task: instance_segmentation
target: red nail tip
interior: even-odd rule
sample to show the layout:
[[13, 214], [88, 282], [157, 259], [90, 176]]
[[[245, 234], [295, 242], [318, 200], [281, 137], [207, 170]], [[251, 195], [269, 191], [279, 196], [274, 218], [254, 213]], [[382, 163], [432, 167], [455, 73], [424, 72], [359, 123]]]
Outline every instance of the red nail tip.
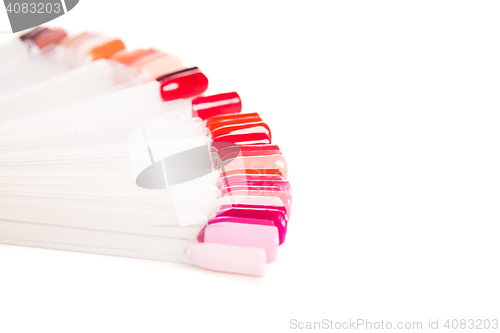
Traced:
[[211, 131], [217, 130], [216, 129], [224, 126], [241, 124], [254, 122], [258, 122], [263, 121], [257, 113], [247, 113], [249, 114], [243, 113], [245, 114], [239, 114], [221, 115], [212, 117], [207, 120], [207, 127]]
[[212, 137], [213, 139], [222, 136], [232, 134], [237, 134], [241, 133], [250, 132], [250, 129], [253, 129], [252, 133], [262, 132], [268, 134], [270, 139], [272, 140], [272, 136], [270, 128], [267, 124], [261, 121], [262, 122], [255, 122], [241, 124], [231, 125], [220, 127], [211, 132]]
[[208, 87], [208, 80], [204, 74], [197, 68], [191, 68], [193, 69], [184, 70], [166, 75], [156, 79], [161, 82], [160, 92], [161, 96], [164, 101], [169, 101], [173, 100], [193, 97], [202, 94]]
[[278, 176], [282, 179], [284, 180], [285, 179], [283, 174], [281, 170], [276, 168], [270, 169], [260, 169], [257, 168], [253, 169], [236, 169], [227, 171], [225, 170], [221, 173], [221, 177], [226, 177], [234, 175], [252, 175], [265, 176], [269, 175]]
[[240, 180], [228, 179], [227, 184], [225, 184], [224, 188], [230, 187], [245, 186], [266, 187], [275, 186], [279, 187], [279, 192], [285, 192], [291, 194], [291, 190], [290, 185], [288, 181], [268, 179], [248, 179]]
[[202, 96], [198, 97], [193, 100], [192, 105], [193, 117], [198, 117], [204, 120], [218, 115], [240, 113], [242, 109], [242, 104], [241, 99], [236, 92], [229, 92], [231, 93], [226, 93], [208, 96]]

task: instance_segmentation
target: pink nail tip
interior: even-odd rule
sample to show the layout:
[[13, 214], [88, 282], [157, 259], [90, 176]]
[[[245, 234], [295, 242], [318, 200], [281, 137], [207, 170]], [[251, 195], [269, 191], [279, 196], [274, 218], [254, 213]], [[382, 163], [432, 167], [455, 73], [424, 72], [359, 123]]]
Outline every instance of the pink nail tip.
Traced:
[[231, 93], [226, 93], [208, 96], [201, 96], [194, 99], [192, 103], [192, 113], [193, 117], [198, 117], [204, 120], [219, 115], [227, 114], [240, 113], [242, 109], [242, 104], [240, 96], [235, 92], [229, 92]]
[[267, 259], [267, 263], [271, 263], [276, 260], [279, 244], [279, 239], [278, 230], [275, 226], [249, 223], [217, 222], [219, 223], [211, 223], [206, 227], [204, 239], [205, 243], [214, 243], [232, 245], [244, 247], [261, 248], [265, 250]]
[[234, 179], [229, 178], [222, 184], [222, 188], [242, 186], [255, 187], [271, 187], [276, 190], [280, 193], [285, 192], [291, 195], [291, 189], [290, 185], [288, 181], [269, 179], [270, 180], [262, 179], [246, 179], [242, 177], [242, 179]]
[[[243, 204], [230, 204], [222, 205], [219, 210], [221, 211], [224, 210], [228, 210], [234, 208], [257, 209], [268, 209], [281, 210], [285, 215], [287, 211], [285, 206], [264, 205], [258, 204], [260, 205], [241, 203]], [[268, 221], [266, 220], [258, 220], [261, 221]], [[274, 226], [274, 222], [271, 221], [273, 224]]]
[[201, 243], [204, 242], [206, 226], [201, 230], [200, 231], [197, 236], [197, 241]]
[[266, 174], [256, 175], [250, 175], [252, 174], [245, 175], [241, 175], [237, 174], [239, 175], [231, 175], [224, 177], [220, 178], [217, 183], [217, 185], [219, 189], [224, 187], [233, 182], [247, 182], [257, 180], [271, 180], [282, 181], [285, 179], [279, 175]]
[[[217, 217], [208, 221], [208, 225], [219, 223], [225, 223], [229, 222], [231, 223], [252, 224], [257, 225], [270, 226], [274, 227], [275, 226], [274, 222], [270, 220], [260, 219], [243, 218], [237, 217]], [[207, 226], [205, 226], [199, 233], [197, 237], [197, 241], [201, 243], [205, 241], [205, 234]], [[261, 208], [262, 206], [253, 205], [252, 208]], [[233, 208], [231, 207], [227, 207], [226, 209]], [[273, 206], [274, 209], [280, 209], [276, 208]]]
[[225, 216], [220, 216], [222, 217], [217, 217], [212, 219], [208, 221], [208, 225], [225, 222], [237, 223], [248, 224], [262, 225], [269, 226], [275, 226], [274, 222], [272, 220], [260, 219], [248, 218]]
[[219, 136], [213, 139], [213, 143], [220, 142], [226, 142], [238, 144], [271, 144], [271, 136], [267, 133], [258, 132], [256, 133], [232, 134]]
[[[277, 182], [273, 181], [268, 182], [258, 181], [253, 182], [227, 183], [220, 187], [221, 197], [225, 197], [241, 195], [247, 196], [268, 197], [275, 197], [280, 199], [284, 207], [286, 207], [286, 214], [289, 219], [291, 212], [292, 195], [289, 183], [286, 181]], [[270, 185], [260, 185], [267, 183]]]
[[202, 94], [208, 87], [208, 80], [204, 74], [196, 67], [192, 68], [165, 75], [156, 79], [161, 83], [160, 90], [161, 96], [164, 101], [168, 101], [193, 97]]
[[194, 243], [189, 246], [188, 251], [189, 256], [193, 264], [206, 269], [223, 272], [256, 276], [264, 276], [266, 269], [266, 250], [259, 248], [247, 247], [213, 243]]
[[223, 161], [226, 160], [235, 158], [239, 156], [247, 157], [250, 156], [259, 156], [278, 155], [282, 155], [278, 145], [267, 144], [261, 145], [244, 145], [228, 144], [227, 146], [222, 148], [218, 150], [218, 154]]
[[278, 145], [269, 144], [267, 145], [242, 145], [241, 144], [240, 149], [244, 157], [245, 156], [266, 155], [282, 154], [281, 153], [281, 152]]
[[264, 186], [245, 184], [240, 185], [231, 185], [222, 189], [221, 190], [221, 196], [224, 197], [231, 194], [233, 192], [240, 191], [244, 191], [249, 192], [249, 195], [268, 196], [279, 196], [283, 194], [286, 190], [286, 186], [282, 187], [276, 184], [269, 186]]
[[287, 162], [283, 155], [279, 154], [280, 155], [273, 155], [251, 156], [242, 156], [234, 157], [228, 160], [222, 160], [224, 163], [225, 171], [229, 171], [235, 169], [240, 169], [243, 164], [246, 169], [279, 169], [283, 175], [286, 180], [288, 176], [288, 171]]
[[283, 211], [279, 210], [267, 209], [254, 209], [236, 208], [232, 208], [227, 210], [219, 211], [215, 214], [217, 218], [222, 217], [229, 217], [254, 219], [271, 220], [278, 229], [279, 237], [279, 245], [283, 244], [286, 235], [287, 225], [286, 215]]

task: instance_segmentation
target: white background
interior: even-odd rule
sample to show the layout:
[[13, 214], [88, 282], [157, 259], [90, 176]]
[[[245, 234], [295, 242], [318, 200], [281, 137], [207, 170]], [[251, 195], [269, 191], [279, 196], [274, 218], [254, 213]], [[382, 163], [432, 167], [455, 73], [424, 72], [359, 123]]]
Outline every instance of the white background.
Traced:
[[273, 135], [288, 160], [294, 201], [288, 236], [277, 259], [263, 279], [215, 273], [183, 265], [6, 246], [0, 246], [0, 332], [94, 332], [290, 332], [290, 319], [302, 321], [365, 319], [373, 321], [419, 321], [457, 319], [500, 319], [499, 257], [500, 141], [500, 4], [495, 1], [251, 1], [117, 1], [82, 0], [71, 12], [50, 23], [76, 32], [89, 29], [121, 37], [131, 48], [151, 46], [176, 53], [188, 65], [197, 65], [208, 75], [211, 85], [208, 94], [236, 90], [241, 94], [246, 112], [257, 111], [272, 128]]
[[[3, 34], [9, 34], [12, 32], [12, 28], [11, 28], [7, 12], [4, 3], [0, 3], [0, 35]], [[2, 39], [6, 37], [7, 36], [1, 36]]]

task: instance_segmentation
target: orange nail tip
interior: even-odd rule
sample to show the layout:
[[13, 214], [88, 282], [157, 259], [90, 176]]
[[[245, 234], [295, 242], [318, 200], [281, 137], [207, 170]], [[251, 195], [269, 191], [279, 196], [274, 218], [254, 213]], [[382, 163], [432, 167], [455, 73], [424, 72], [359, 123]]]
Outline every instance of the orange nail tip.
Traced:
[[136, 49], [138, 50], [130, 51], [125, 51], [127, 50], [120, 51], [112, 55], [109, 59], [120, 63], [123, 63], [132, 58], [145, 52], [145, 50], [143, 49]]
[[160, 52], [156, 50], [152, 49], [146, 49], [148, 50], [143, 50], [142, 52], [135, 54], [135, 55], [122, 60], [122, 63], [126, 65], [131, 66], [142, 59], [149, 57], [150, 55], [159, 54], [160, 54]]
[[94, 48], [89, 52], [89, 56], [91, 57], [93, 61], [100, 59], [107, 59], [117, 52], [121, 51], [125, 49], [125, 45], [121, 40], [117, 39], [111, 41], [101, 45]]

